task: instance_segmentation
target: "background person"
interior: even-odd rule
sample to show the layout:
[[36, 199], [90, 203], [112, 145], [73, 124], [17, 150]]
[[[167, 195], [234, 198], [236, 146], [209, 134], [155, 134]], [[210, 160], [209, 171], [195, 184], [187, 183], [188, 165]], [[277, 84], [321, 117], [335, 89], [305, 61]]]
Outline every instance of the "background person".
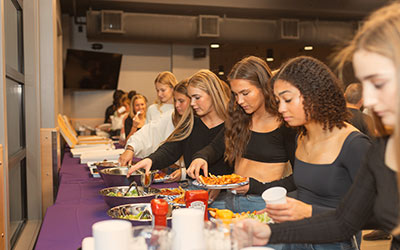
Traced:
[[104, 123], [111, 123], [111, 121], [110, 116], [114, 114], [114, 113], [117, 109], [119, 106], [120, 100], [124, 93], [124, 91], [120, 90], [115, 90], [113, 94], [113, 103], [108, 107], [107, 108], [105, 112], [105, 118]]
[[176, 78], [175, 78], [174, 74], [168, 71], [165, 71], [158, 74], [154, 82], [155, 84], [155, 88], [157, 93], [157, 97], [156, 102], [148, 107], [147, 115], [146, 119], [146, 123], [159, 119], [163, 113], [169, 110], [174, 110], [173, 99], [173, 89], [177, 82]]
[[147, 99], [144, 95], [137, 94], [132, 97], [130, 105], [130, 109], [129, 116], [127, 116], [124, 122], [124, 130], [126, 138], [126, 141], [133, 134], [137, 131], [144, 126], [146, 119], [147, 103]]
[[[145, 124], [141, 129], [134, 134], [128, 139], [125, 152], [119, 157], [119, 163], [123, 166], [130, 165], [134, 156], [141, 158], [144, 158], [155, 151], [159, 146], [173, 131], [186, 110], [190, 105], [190, 98], [187, 91], [188, 80], [186, 79], [178, 83], [174, 88], [174, 93], [175, 111], [168, 111], [159, 119], [150, 123]], [[178, 161], [180, 169], [174, 171], [171, 175], [169, 181], [176, 181], [181, 179], [182, 171], [185, 176], [186, 170], [182, 161]]]
[[362, 90], [362, 85], [359, 83], [350, 83], [346, 88], [344, 95], [346, 101], [346, 105], [349, 111], [352, 113], [352, 117], [348, 121], [363, 133], [367, 135], [371, 138], [375, 135], [373, 122], [372, 117], [362, 112], [361, 109], [363, 105]]

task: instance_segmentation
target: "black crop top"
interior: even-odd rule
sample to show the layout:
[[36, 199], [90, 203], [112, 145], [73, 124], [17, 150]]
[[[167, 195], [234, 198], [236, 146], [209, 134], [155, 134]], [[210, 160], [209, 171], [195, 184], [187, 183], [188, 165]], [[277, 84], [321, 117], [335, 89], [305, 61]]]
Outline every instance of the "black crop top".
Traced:
[[289, 138], [291, 132], [287, 127], [282, 126], [270, 132], [263, 133], [251, 131], [251, 135], [244, 154], [243, 153], [243, 158], [259, 162], [270, 163], [276, 163], [285, 162], [289, 160], [289, 155], [286, 148], [286, 144], [291, 142], [285, 140], [294, 140], [294, 132], [292, 138]]
[[[293, 166], [295, 146], [295, 140], [296, 132], [295, 130], [284, 126], [281, 126], [271, 132], [263, 133], [251, 131], [251, 135], [244, 154], [243, 153], [243, 158], [260, 162], [269, 163], [287, 162], [289, 159]], [[224, 134], [222, 130], [209, 145], [201, 150], [194, 154], [193, 159], [197, 158], [201, 158], [205, 160], [210, 164], [223, 157], [225, 151]]]

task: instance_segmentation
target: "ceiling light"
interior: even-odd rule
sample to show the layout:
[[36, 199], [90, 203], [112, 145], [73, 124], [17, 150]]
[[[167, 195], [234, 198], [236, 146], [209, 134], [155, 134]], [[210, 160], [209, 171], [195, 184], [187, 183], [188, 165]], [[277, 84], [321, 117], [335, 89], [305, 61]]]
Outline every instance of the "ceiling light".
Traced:
[[211, 48], [216, 49], [220, 47], [220, 45], [218, 44], [210, 44], [210, 46]]
[[269, 62], [273, 62], [274, 60], [274, 58], [266, 58], [266, 61]]
[[304, 50], [306, 51], [310, 51], [313, 50], [313, 46], [304, 46]]

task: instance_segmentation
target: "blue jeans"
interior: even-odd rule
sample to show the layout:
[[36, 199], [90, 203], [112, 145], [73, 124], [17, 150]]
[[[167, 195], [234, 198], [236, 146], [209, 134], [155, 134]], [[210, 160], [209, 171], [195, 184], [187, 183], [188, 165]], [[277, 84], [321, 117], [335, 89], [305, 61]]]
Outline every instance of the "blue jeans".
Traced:
[[273, 249], [276, 250], [284, 250], [284, 247], [287, 245], [283, 244], [268, 244], [265, 246]]
[[349, 240], [347, 241], [337, 242], [333, 243], [323, 244], [285, 244], [282, 249], [283, 250], [355, 250], [359, 249], [355, 245], [353, 240]]
[[226, 207], [232, 211], [236, 213], [246, 212], [249, 211], [251, 212], [260, 210], [264, 209], [266, 205], [264, 200], [263, 200], [261, 196], [255, 195], [241, 195], [237, 194], [237, 195], [233, 194], [228, 190], [226, 193], [225, 202], [226, 200]]
[[284, 244], [282, 250], [356, 250], [360, 249], [361, 239], [361, 232], [358, 232], [353, 238], [346, 241], [338, 242], [323, 244]]

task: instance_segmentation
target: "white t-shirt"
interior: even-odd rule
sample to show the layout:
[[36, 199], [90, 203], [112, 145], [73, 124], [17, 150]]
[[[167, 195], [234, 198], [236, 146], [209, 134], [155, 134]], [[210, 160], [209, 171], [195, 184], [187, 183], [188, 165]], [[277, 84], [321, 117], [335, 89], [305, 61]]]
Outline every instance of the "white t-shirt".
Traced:
[[173, 110], [169, 110], [164, 113], [159, 119], [146, 124], [139, 130], [132, 135], [128, 140], [126, 146], [132, 146], [134, 149], [136, 157], [142, 158], [146, 157], [155, 151], [166, 138], [172, 133], [175, 128], [172, 121], [172, 116]]
[[[150, 123], [152, 121], [160, 119], [161, 115], [167, 112], [168, 111], [173, 111], [174, 109], [174, 105], [172, 104], [163, 104], [160, 108], [160, 110], [159, 111], [158, 104], [153, 104], [149, 106], [146, 113], [146, 123]], [[161, 113], [160, 111], [161, 109]]]

